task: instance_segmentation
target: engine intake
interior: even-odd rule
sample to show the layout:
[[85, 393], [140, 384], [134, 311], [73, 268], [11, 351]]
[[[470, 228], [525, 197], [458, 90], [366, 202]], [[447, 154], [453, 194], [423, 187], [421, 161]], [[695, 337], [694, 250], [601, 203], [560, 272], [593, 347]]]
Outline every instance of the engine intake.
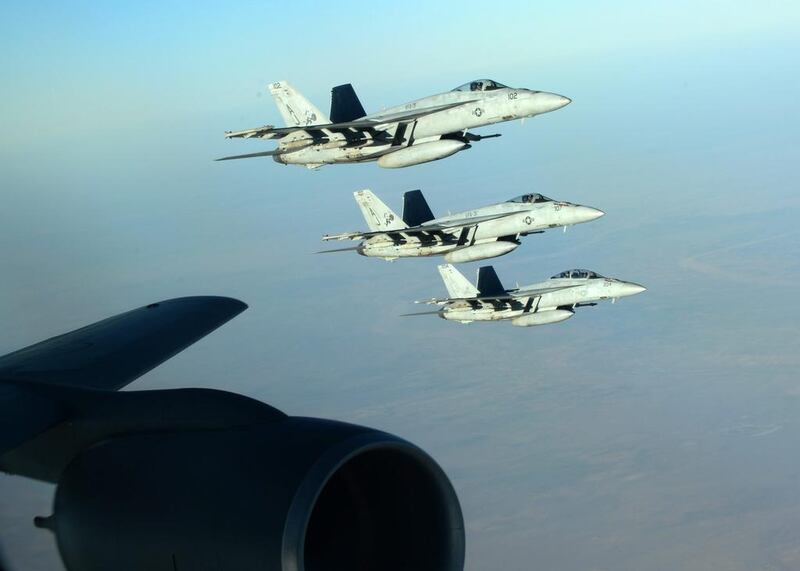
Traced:
[[73, 571], [201, 571], [210, 570], [319, 571], [332, 569], [429, 570], [462, 570], [464, 558], [464, 531], [460, 506], [450, 482], [435, 462], [423, 450], [393, 435], [350, 424], [308, 418], [288, 417], [279, 421], [236, 429], [132, 435], [105, 441], [82, 452], [64, 471], [57, 487], [52, 525], [66, 569]]

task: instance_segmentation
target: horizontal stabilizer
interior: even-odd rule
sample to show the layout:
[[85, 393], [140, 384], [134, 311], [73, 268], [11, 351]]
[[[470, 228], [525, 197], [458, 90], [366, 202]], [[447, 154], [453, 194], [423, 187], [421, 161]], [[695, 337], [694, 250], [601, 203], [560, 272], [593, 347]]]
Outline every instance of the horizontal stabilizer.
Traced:
[[173, 299], [159, 302], [112, 317], [0, 357], [0, 381], [17, 381], [20, 386], [29, 381], [93, 389], [118, 390], [186, 348], [243, 311], [247, 306], [242, 302], [231, 298], [206, 296]]
[[285, 152], [277, 148], [276, 150], [253, 153], [240, 155], [230, 156], [215, 159], [215, 161], [224, 161], [238, 159], [251, 158], [273, 156], [279, 155]]
[[333, 253], [340, 252], [353, 251], [357, 251], [359, 248], [359, 246], [352, 246], [354, 247], [350, 247], [334, 249], [325, 250], [314, 252], [317, 254]]
[[434, 311], [430, 311], [411, 313], [403, 314], [399, 315], [402, 317], [411, 316], [434, 315], [440, 315], [442, 310], [432, 310]]

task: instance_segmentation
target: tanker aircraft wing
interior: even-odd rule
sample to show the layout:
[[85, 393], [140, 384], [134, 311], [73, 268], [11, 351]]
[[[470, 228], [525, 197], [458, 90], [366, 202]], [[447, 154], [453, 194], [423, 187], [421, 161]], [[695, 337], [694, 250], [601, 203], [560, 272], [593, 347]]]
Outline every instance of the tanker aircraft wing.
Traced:
[[334, 235], [323, 235], [322, 241], [339, 240], [353, 240], [366, 239], [380, 235], [392, 235], [403, 234], [410, 235], [453, 231], [465, 228], [470, 228], [487, 221], [500, 219], [516, 215], [517, 212], [504, 213], [470, 217], [465, 217], [460, 219], [448, 220], [445, 222], [433, 224], [424, 224], [411, 227], [394, 230], [363, 232], [353, 232]]
[[302, 568], [329, 569], [381, 569], [392, 568], [400, 545], [408, 569], [464, 569], [464, 523], [458, 498], [444, 472], [423, 450], [396, 436], [369, 428], [323, 419], [291, 417], [265, 403], [223, 390], [192, 388], [116, 391], [246, 309], [245, 303], [222, 297], [189, 297], [153, 303], [0, 357], [0, 472], [55, 484], [57, 497], [51, 514], [33, 517], [33, 526], [52, 532], [63, 564], [58, 568], [71, 571], [104, 570], [209, 569], [209, 562], [226, 561], [225, 569], [273, 569]]
[[12, 449], [66, 418], [70, 413], [69, 408], [51, 395], [61, 387], [106, 391], [118, 390], [173, 356], [242, 312], [248, 306], [237, 300], [223, 297], [202, 296], [174, 299], [151, 304], [49, 339], [0, 357], [0, 454]]

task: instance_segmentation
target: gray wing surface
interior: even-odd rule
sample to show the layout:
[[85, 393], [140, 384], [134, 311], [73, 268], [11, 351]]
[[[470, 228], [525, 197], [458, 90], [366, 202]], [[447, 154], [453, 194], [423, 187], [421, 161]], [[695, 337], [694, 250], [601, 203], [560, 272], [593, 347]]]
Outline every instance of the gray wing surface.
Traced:
[[359, 130], [378, 129], [383, 126], [395, 123], [409, 122], [421, 117], [467, 104], [472, 101], [464, 101], [429, 107], [414, 111], [409, 111], [370, 117], [348, 122], [334, 123], [277, 128], [269, 125], [253, 129], [248, 129], [240, 131], [230, 131], [225, 133], [225, 138], [249, 138], [278, 139], [299, 131], [311, 132], [344, 130], [351, 129]]
[[414, 302], [425, 304], [438, 305], [461, 301], [469, 302], [470, 301], [484, 302], [503, 301], [511, 301], [538, 297], [546, 293], [567, 289], [571, 287], [579, 287], [577, 286], [557, 286], [557, 287], [526, 289], [508, 291], [505, 295], [481, 296], [466, 298], [435, 298]]
[[114, 316], [65, 334], [60, 335], [0, 357], [0, 381], [31, 381], [93, 389], [118, 390], [192, 344], [246, 309], [247, 305], [233, 298], [202, 296], [167, 300]]
[[492, 220], [500, 219], [519, 214], [519, 212], [513, 212], [509, 213], [493, 214], [487, 215], [448, 220], [444, 222], [436, 224], [424, 224], [414, 228], [421, 231], [432, 230], [440, 230], [453, 229], [471, 226], [484, 222]]
[[367, 239], [374, 236], [380, 235], [403, 234], [410, 235], [437, 232], [441, 232], [454, 231], [466, 227], [471, 227], [483, 222], [504, 218], [519, 213], [516, 212], [512, 213], [506, 213], [449, 220], [445, 223], [428, 224], [388, 231], [360, 232], [355, 232], [323, 236], [322, 240], [326, 241], [333, 240], [348, 240]]
[[273, 156], [283, 154], [286, 152], [279, 149], [274, 150], [232, 156], [228, 156], [216, 159], [214, 161], [224, 161], [237, 159], [252, 158], [260, 157]]
[[14, 448], [70, 416], [69, 408], [42, 390], [44, 384], [96, 390], [116, 390], [126, 385], [187, 347], [240, 313], [247, 307], [243, 302], [229, 298], [208, 296], [180, 298], [159, 302], [115, 316], [0, 357], [0, 454]]

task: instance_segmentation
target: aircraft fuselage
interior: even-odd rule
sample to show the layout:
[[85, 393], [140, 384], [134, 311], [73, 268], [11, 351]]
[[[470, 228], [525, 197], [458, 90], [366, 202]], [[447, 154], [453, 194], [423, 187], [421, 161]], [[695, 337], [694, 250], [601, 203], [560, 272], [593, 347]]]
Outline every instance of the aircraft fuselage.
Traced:
[[[612, 278], [602, 278], [588, 279], [556, 278], [510, 291], [515, 297], [513, 303], [504, 302], [475, 304], [468, 301], [455, 301], [446, 305], [440, 315], [444, 319], [462, 322], [510, 320], [520, 319], [533, 314], [538, 314], [544, 319], [539, 323], [518, 323], [522, 325], [530, 325], [551, 323], [561, 321], [571, 316], [571, 309], [579, 305], [634, 295], [646, 290], [641, 285]], [[535, 293], [539, 290], [558, 288], [544, 293]], [[531, 307], [526, 310], [527, 301], [533, 297]], [[555, 319], [547, 320], [547, 314], [553, 315]], [[524, 296], [527, 290], [531, 290], [531, 296]]]
[[[511, 120], [527, 118], [558, 109], [569, 103], [570, 99], [555, 94], [524, 89], [504, 87], [490, 91], [451, 91], [423, 98], [370, 115], [364, 119], [379, 120], [386, 116], [388, 125], [384, 131], [364, 132], [332, 131], [312, 145], [303, 147], [296, 151], [273, 156], [274, 160], [281, 163], [319, 166], [326, 164], [358, 162], [378, 160], [381, 156], [401, 150], [410, 146], [438, 141], [441, 136], [462, 133], [471, 129]], [[411, 112], [460, 102], [465, 104], [419, 117], [412, 122], [391, 125], [390, 116], [404, 112]], [[281, 140], [280, 149], [289, 149], [308, 139], [307, 134], [299, 133]], [[460, 148], [441, 149], [441, 159], [469, 146], [465, 140]], [[422, 162], [435, 159], [425, 158]]]
[[[549, 201], [535, 204], [506, 202], [440, 217], [422, 225], [445, 225], [449, 222], [465, 220], [500, 214], [502, 218], [476, 222], [475, 227], [467, 227], [465, 232], [424, 234], [422, 238], [417, 235], [404, 236], [401, 229], [393, 234], [383, 234], [364, 241], [359, 247], [358, 252], [366, 256], [393, 259], [404, 257], [420, 257], [453, 254], [458, 259], [449, 261], [472, 261], [499, 256], [510, 252], [519, 245], [517, 237], [558, 227], [563, 227], [593, 220], [602, 215], [602, 211], [592, 208], [564, 202]], [[461, 252], [460, 258], [455, 252]]]

